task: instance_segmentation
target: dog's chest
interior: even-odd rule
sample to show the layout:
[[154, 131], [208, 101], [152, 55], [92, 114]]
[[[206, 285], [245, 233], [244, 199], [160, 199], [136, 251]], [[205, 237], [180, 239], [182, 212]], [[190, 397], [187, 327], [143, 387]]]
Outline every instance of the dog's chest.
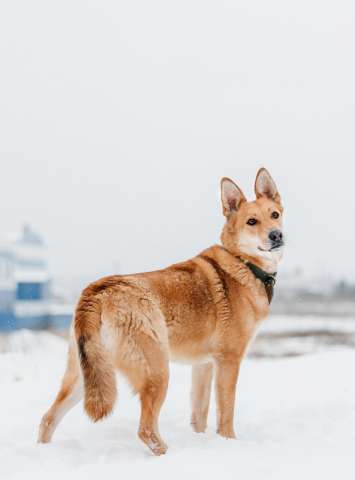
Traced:
[[242, 295], [231, 300], [232, 303], [231, 308], [234, 318], [231, 323], [233, 325], [230, 332], [237, 349], [244, 354], [246, 353], [257, 334], [260, 326], [268, 316], [269, 312], [269, 304], [264, 289], [263, 291], [264, 286], [262, 285], [256, 285], [255, 289], [244, 291]]

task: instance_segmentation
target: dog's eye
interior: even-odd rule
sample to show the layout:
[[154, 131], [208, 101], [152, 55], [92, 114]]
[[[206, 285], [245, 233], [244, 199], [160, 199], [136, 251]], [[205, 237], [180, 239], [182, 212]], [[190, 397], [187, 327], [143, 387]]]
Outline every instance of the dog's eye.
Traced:
[[271, 215], [272, 218], [274, 219], [278, 219], [280, 215], [278, 212], [274, 211]]
[[250, 218], [247, 222], [247, 224], [252, 226], [256, 225], [257, 221], [255, 218]]

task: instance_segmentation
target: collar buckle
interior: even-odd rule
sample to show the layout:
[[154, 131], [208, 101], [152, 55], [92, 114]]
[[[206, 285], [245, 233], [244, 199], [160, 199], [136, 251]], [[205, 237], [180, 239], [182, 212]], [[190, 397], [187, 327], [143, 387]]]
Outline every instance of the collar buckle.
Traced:
[[277, 272], [272, 274], [268, 273], [256, 265], [239, 257], [237, 257], [249, 268], [256, 278], [260, 280], [264, 285], [267, 295], [270, 304], [273, 297], [273, 293], [274, 287], [276, 283], [276, 278]]

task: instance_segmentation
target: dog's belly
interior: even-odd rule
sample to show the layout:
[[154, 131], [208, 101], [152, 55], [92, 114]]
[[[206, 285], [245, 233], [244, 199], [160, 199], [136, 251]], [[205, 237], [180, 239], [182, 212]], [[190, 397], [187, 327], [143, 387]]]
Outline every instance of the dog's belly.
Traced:
[[183, 354], [170, 353], [169, 357], [171, 362], [175, 363], [192, 365], [199, 364], [209, 363], [213, 361], [212, 356], [208, 354], [203, 354], [195, 356], [190, 356]]
[[206, 346], [202, 344], [196, 343], [186, 343], [178, 345], [170, 345], [169, 352], [169, 360], [175, 363], [188, 364], [196, 364], [207, 363], [212, 361], [212, 357]]

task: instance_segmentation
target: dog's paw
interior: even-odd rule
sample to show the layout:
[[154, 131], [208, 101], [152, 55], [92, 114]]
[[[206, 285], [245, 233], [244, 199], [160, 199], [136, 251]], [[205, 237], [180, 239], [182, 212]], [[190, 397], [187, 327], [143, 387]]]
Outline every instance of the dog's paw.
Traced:
[[206, 423], [203, 422], [193, 421], [191, 422], [191, 426], [194, 432], [197, 433], [205, 433], [205, 431], [207, 427]]
[[235, 433], [233, 429], [223, 429], [221, 428], [217, 430], [217, 434], [218, 434], [224, 438], [229, 439], [236, 439], [236, 437]]

